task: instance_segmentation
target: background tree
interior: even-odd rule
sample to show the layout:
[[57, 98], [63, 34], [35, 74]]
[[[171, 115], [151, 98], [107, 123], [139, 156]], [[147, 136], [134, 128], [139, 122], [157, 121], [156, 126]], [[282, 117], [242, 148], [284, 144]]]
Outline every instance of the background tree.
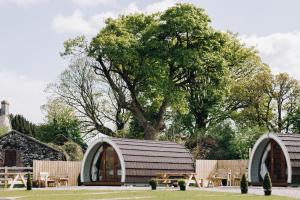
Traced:
[[292, 132], [298, 134], [300, 134], [300, 108], [297, 108], [294, 112], [290, 113], [289, 112], [288, 119], [289, 123], [291, 127]]
[[0, 136], [8, 132], [8, 128], [4, 126], [0, 126]]
[[12, 129], [20, 132], [24, 134], [26, 134], [35, 137], [36, 131], [36, 125], [30, 122], [24, 117], [22, 115], [16, 114], [18, 115], [12, 115], [11, 113], [10, 118]]
[[45, 105], [42, 108], [46, 113], [45, 123], [39, 125], [38, 129], [36, 134], [37, 138], [44, 142], [50, 143], [51, 142], [56, 142], [57, 138], [62, 135], [66, 138], [71, 140], [83, 146], [83, 141], [80, 132], [80, 122], [76, 117], [73, 110], [69, 107], [61, 102], [57, 99], [53, 99], [55, 100], [51, 100]]
[[70, 66], [60, 75], [59, 82], [49, 85], [48, 90], [63, 102], [72, 108], [80, 121], [83, 133], [82, 134], [86, 137], [92, 137], [100, 132], [110, 136], [116, 136], [116, 132], [124, 129], [125, 125], [129, 118], [129, 114], [123, 109], [115, 99], [114, 96], [106, 82], [96, 75], [90, 66], [94, 64], [88, 59], [84, 57], [76, 57]]

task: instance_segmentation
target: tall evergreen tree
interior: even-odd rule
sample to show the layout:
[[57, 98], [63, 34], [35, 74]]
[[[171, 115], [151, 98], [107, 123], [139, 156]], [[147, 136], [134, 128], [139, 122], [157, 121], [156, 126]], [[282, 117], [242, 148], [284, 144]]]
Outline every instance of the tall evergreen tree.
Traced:
[[12, 128], [12, 129], [31, 136], [35, 136], [36, 130], [36, 125], [28, 121], [24, 116], [18, 114], [16, 115], [12, 115], [11, 113], [10, 117]]

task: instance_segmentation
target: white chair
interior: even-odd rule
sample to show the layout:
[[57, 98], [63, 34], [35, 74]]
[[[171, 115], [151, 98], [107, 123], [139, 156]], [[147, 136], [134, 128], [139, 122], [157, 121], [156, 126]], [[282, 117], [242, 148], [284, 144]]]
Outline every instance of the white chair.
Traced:
[[43, 181], [45, 183], [45, 187], [48, 187], [48, 181], [49, 173], [47, 172], [40, 172], [39, 177], [39, 181], [38, 179], [39, 183], [39, 188], [40, 186], [41, 181]]

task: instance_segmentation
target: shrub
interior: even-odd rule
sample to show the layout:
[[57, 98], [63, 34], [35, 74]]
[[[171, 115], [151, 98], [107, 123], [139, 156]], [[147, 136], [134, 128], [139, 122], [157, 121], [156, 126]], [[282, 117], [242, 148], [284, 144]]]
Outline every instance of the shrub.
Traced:
[[266, 173], [263, 180], [263, 187], [265, 195], [271, 195], [272, 185], [271, 179], [269, 173]]
[[240, 184], [241, 193], [243, 194], [247, 194], [248, 192], [248, 180], [247, 182], [246, 176], [244, 173], [241, 179]]
[[153, 179], [149, 181], [149, 185], [151, 186], [152, 190], [156, 190], [157, 186], [157, 181], [154, 179]]
[[81, 146], [74, 142], [68, 141], [70, 142], [66, 142], [62, 147], [64, 151], [68, 154], [70, 162], [71, 161], [79, 161], [83, 159], [83, 152]]
[[79, 174], [79, 176], [77, 178], [77, 182], [78, 186], [82, 186], [81, 179], [81, 174]]
[[178, 180], [178, 184], [180, 188], [181, 191], [185, 191], [186, 189], [186, 184], [185, 180]]
[[27, 184], [27, 190], [32, 190], [32, 179], [31, 174], [28, 174], [27, 181], [26, 186]]

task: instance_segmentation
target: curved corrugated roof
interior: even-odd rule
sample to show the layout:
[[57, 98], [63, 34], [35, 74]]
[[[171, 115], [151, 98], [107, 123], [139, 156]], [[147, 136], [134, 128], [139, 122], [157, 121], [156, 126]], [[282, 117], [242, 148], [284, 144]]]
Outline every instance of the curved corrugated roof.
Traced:
[[195, 172], [194, 163], [191, 155], [187, 149], [182, 145], [173, 142], [165, 141], [135, 140], [137, 139], [110, 138], [119, 148], [123, 156], [125, 164], [126, 172], [126, 182], [141, 182], [145, 181], [149, 181], [149, 177], [154, 177], [158, 173], [171, 172], [182, 173]]
[[147, 183], [152, 178], [156, 177], [157, 173], [194, 173], [195, 171], [193, 158], [187, 149], [182, 145], [167, 141], [159, 141], [143, 140], [119, 138], [101, 137], [94, 141], [88, 148], [85, 154], [81, 170], [81, 182], [91, 182], [91, 165], [92, 165], [94, 156], [104, 143], [111, 145], [115, 149], [120, 161], [122, 174], [121, 179], [121, 183]]
[[[300, 176], [300, 141], [300, 135], [290, 134], [281, 134], [283, 135], [278, 135], [278, 136], [285, 146], [288, 152], [291, 162], [292, 172], [294, 176], [296, 172], [299, 171], [297, 175], [299, 174]], [[295, 168], [299, 168], [299, 169], [297, 169]]]
[[282, 150], [286, 159], [288, 180], [286, 181], [289, 183], [300, 183], [300, 135], [296, 134], [281, 134], [267, 133], [259, 138], [254, 147], [250, 157], [249, 166], [249, 170], [248, 172], [250, 181], [258, 182], [259, 178], [258, 172], [259, 168], [260, 162], [261, 157], [266, 147], [270, 140], [274, 140], [278, 143]]

